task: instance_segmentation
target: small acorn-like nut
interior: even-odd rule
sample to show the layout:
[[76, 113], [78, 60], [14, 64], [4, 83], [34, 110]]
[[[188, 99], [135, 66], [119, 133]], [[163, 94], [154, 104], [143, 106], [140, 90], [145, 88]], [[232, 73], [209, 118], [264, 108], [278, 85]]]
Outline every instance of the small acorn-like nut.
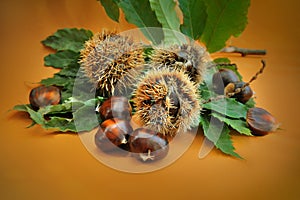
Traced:
[[129, 122], [124, 120], [114, 119], [108, 119], [101, 123], [101, 124], [95, 136], [95, 142], [97, 146], [97, 147], [106, 152], [112, 151], [118, 147], [127, 150], [128, 144], [128, 139], [129, 135], [133, 130]]
[[131, 120], [132, 108], [128, 101], [129, 100], [125, 97], [119, 96], [113, 96], [103, 102], [104, 103], [100, 106], [99, 111], [101, 119], [104, 120], [108, 119], [115, 118], [121, 119], [129, 121]]
[[29, 96], [29, 100], [32, 107], [32, 108], [36, 110], [42, 107], [44, 107], [50, 105], [56, 105], [60, 103], [61, 99], [61, 93], [59, 88], [54, 86], [39, 86], [37, 87], [32, 89]]
[[168, 141], [165, 136], [149, 129], [143, 128], [138, 128], [130, 135], [129, 140], [130, 151], [134, 153], [137, 153], [138, 159], [144, 161], [153, 161], [158, 160], [164, 158], [167, 154], [169, 149], [168, 142]]
[[239, 80], [239, 79], [235, 72], [229, 69], [223, 68], [221, 69], [219, 69], [217, 73], [216, 71], [213, 75], [212, 79], [213, 89], [215, 93], [222, 95], [224, 94], [224, 88], [230, 83], [238, 82]]
[[276, 121], [275, 117], [270, 114], [269, 112], [262, 108], [254, 107], [255, 108], [251, 108], [248, 110], [246, 119], [247, 123], [251, 130], [253, 135], [262, 136], [274, 131], [279, 127], [279, 123]]
[[243, 88], [241, 91], [232, 96], [232, 98], [234, 98], [238, 101], [244, 104], [253, 96], [253, 92], [249, 85], [245, 87], [244, 88], [245, 82], [236, 82], [235, 81], [234, 86], [236, 92], [238, 90], [236, 89]]

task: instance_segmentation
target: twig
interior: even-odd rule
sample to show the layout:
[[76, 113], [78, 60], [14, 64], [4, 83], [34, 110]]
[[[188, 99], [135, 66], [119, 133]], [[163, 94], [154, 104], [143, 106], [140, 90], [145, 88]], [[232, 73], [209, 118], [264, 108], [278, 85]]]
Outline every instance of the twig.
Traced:
[[266, 55], [266, 50], [256, 49], [252, 49], [240, 48], [233, 46], [227, 46], [229, 47], [225, 47], [218, 52], [229, 53], [240, 53], [243, 57], [249, 55]]

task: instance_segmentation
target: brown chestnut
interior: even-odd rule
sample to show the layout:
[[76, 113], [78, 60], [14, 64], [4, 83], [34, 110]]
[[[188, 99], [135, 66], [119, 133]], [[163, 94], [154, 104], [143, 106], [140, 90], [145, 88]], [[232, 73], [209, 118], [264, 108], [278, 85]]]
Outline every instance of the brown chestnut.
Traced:
[[95, 136], [95, 142], [97, 146], [98, 147], [104, 151], [110, 151], [116, 149], [116, 147], [119, 147], [123, 149], [128, 150], [128, 143], [127, 145], [129, 135], [133, 130], [129, 122], [125, 120], [115, 119], [117, 118], [111, 118], [113, 119], [108, 119], [103, 122], [100, 126]]
[[32, 108], [36, 110], [42, 107], [44, 107], [50, 105], [56, 105], [60, 103], [61, 97], [61, 93], [59, 88], [54, 86], [43, 86], [43, 85], [32, 89], [29, 96], [29, 100], [32, 107]]
[[274, 131], [279, 127], [279, 123], [276, 121], [275, 117], [270, 114], [269, 112], [262, 108], [254, 107], [255, 108], [250, 108], [247, 113], [246, 120], [248, 125], [251, 130], [253, 135], [262, 136]]
[[[238, 90], [236, 89], [243, 88], [241, 91], [233, 95], [232, 98], [234, 98], [238, 101], [244, 104], [253, 96], [253, 92], [249, 85], [245, 87], [244, 88], [245, 82], [235, 82], [233, 87], [236, 92]], [[227, 87], [229, 86], [228, 84]]]
[[230, 83], [236, 82], [240, 80], [239, 79], [235, 72], [232, 70], [224, 68], [220, 69], [219, 68], [218, 72], [214, 73], [213, 77], [212, 78], [213, 89], [215, 93], [222, 95], [224, 94], [224, 88]]
[[153, 161], [158, 160], [166, 156], [168, 152], [169, 149], [168, 142], [167, 138], [160, 134], [154, 131], [144, 128], [138, 128], [130, 135], [129, 140], [130, 151], [138, 154], [136, 154], [138, 159], [144, 161]]
[[131, 119], [131, 115], [132, 109], [130, 104], [129, 103], [127, 98], [126, 97], [118, 96], [113, 96], [103, 102], [99, 109], [100, 116], [102, 120], [110, 119], [112, 118], [116, 118], [130, 121]]

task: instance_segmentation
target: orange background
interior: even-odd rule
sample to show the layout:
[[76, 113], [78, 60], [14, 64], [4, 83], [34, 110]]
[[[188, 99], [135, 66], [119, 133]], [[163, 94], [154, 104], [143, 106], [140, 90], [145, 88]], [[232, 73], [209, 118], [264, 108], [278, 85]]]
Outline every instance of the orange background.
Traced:
[[[267, 69], [252, 86], [257, 96], [257, 105], [270, 111], [282, 123], [281, 130], [264, 137], [248, 137], [233, 135], [233, 141], [238, 153], [243, 156], [245, 160], [234, 159], [214, 150], [204, 159], [196, 158], [203, 138], [200, 134], [185, 154], [173, 164], [161, 170], [144, 174], [131, 174], [115, 171], [98, 162], [85, 148], [76, 134], [58, 134], [46, 131], [37, 126], [29, 129], [24, 128], [31, 122], [23, 113], [8, 112], [14, 105], [28, 102], [28, 95], [33, 83], [50, 76], [54, 73], [54, 69], [43, 67], [43, 57], [49, 53], [49, 49], [44, 48], [40, 42], [58, 29], [68, 27], [86, 28], [96, 32], [104, 28], [111, 29], [116, 28], [121, 31], [133, 28], [122, 17], [119, 25], [106, 16], [102, 7], [94, 0], [1, 0], [0, 5], [0, 58], [1, 70], [0, 143], [0, 199], [300, 199], [300, 150], [299, 115], [299, 89], [300, 61], [299, 57], [300, 33], [299, 23], [300, 19], [299, 0], [263, 0], [265, 1], [253, 0], [249, 12], [249, 24], [241, 37], [232, 39], [231, 44], [241, 47], [267, 49], [268, 53], [264, 58], [267, 62]], [[259, 69], [261, 57], [254, 56], [243, 58], [237, 55], [231, 55], [231, 60], [237, 64], [246, 81]]]

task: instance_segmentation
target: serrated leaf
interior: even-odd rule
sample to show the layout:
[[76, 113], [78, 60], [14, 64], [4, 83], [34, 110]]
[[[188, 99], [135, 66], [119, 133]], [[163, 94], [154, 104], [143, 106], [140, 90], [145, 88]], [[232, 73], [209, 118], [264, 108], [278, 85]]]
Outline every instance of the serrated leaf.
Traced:
[[21, 111], [27, 112], [27, 107], [30, 107], [30, 104], [22, 104], [18, 105], [16, 105], [12, 108], [14, 109], [12, 110]]
[[66, 28], [64, 29], [60, 29], [51, 36], [48, 37], [44, 40], [42, 42], [44, 45], [52, 48], [59, 51], [64, 50], [70, 50], [76, 52], [80, 52], [84, 45], [84, 42], [91, 38], [93, 34], [90, 30], [71, 28]]
[[212, 116], [220, 120], [221, 121], [226, 123], [226, 124], [234, 129], [241, 134], [247, 135], [248, 136], [252, 136], [251, 131], [248, 127], [246, 122], [244, 120], [238, 119], [233, 119], [227, 118], [216, 113], [212, 113]]
[[217, 119], [215, 118], [211, 118], [210, 120], [206, 117], [201, 117], [201, 122], [204, 134], [207, 139], [214, 143], [214, 145], [224, 153], [230, 155], [234, 156], [238, 158], [242, 157], [234, 151], [235, 149], [232, 143], [229, 133], [230, 132], [226, 124], [225, 124], [221, 122]]
[[28, 106], [25, 108], [27, 108], [27, 112], [28, 112], [32, 120], [38, 124], [43, 125], [45, 120], [42, 114], [36, 111], [35, 111]]
[[73, 115], [77, 131], [79, 132], [83, 131], [87, 131], [91, 130], [99, 125], [99, 121], [98, 117], [95, 112], [95, 105], [91, 106], [92, 105], [85, 105], [74, 112]]
[[250, 5], [250, 0], [205, 0], [207, 11], [208, 16], [203, 34], [202, 33], [201, 39], [205, 44], [209, 52], [215, 52], [221, 49], [225, 46], [225, 42], [232, 36], [236, 37], [240, 35], [246, 27], [247, 23], [247, 19], [248, 9]]
[[178, 43], [182, 43], [180, 42], [185, 38], [180, 38], [180, 37], [177, 32], [180, 32], [180, 23], [179, 19], [175, 10], [176, 2], [173, 0], [149, 0], [151, 8], [155, 13], [158, 20], [162, 25], [162, 26], [165, 30], [164, 29], [164, 34], [165, 38], [164, 42], [168, 44]]
[[207, 17], [206, 8], [206, 4], [205, 6], [204, 0], [188, 0], [190, 1], [183, 0], [179, 0], [179, 6], [183, 14], [183, 23], [180, 27], [181, 32], [194, 39], [194, 40], [198, 40], [202, 34], [202, 33], [204, 29]]
[[116, 0], [96, 0], [99, 1], [101, 3], [105, 10], [107, 15], [113, 20], [117, 22], [119, 22], [119, 8], [116, 2], [114, 1]]
[[234, 99], [230, 98], [224, 98], [217, 100], [206, 103], [202, 105], [204, 109], [205, 108], [214, 111], [226, 116], [233, 118], [242, 118], [246, 119], [247, 110], [248, 110], [246, 106], [245, 105], [238, 102]]
[[76, 64], [78, 61], [80, 55], [79, 52], [69, 51], [71, 50], [68, 50], [64, 51], [59, 51], [53, 54], [49, 54], [48, 56], [44, 57], [44, 62], [45, 66], [51, 66], [55, 68], [63, 68], [67, 66], [74, 65], [76, 66]]
[[49, 78], [43, 79], [39, 82], [42, 84], [46, 86], [54, 85], [59, 86], [66, 86], [73, 83], [74, 79], [69, 77], [60, 76], [59, 74], [55, 74], [54, 76]]
[[49, 119], [51, 120], [46, 121], [46, 123], [42, 126], [46, 129], [54, 129], [62, 132], [66, 132], [70, 131], [73, 132], [77, 132], [75, 125], [73, 120], [71, 119], [60, 117], [59, 117], [54, 116]]
[[158, 20], [157, 19], [154, 11], [152, 11], [148, 0], [138, 0], [140, 1], [132, 0], [120, 0], [117, 5], [121, 8], [125, 15], [125, 18], [128, 22], [133, 24], [140, 28], [142, 28], [141, 30], [146, 37], [155, 44], [159, 44], [163, 39], [164, 37], [163, 33], [161, 29], [151, 29], [151, 27], [157, 27], [161, 28], [162, 26]]

